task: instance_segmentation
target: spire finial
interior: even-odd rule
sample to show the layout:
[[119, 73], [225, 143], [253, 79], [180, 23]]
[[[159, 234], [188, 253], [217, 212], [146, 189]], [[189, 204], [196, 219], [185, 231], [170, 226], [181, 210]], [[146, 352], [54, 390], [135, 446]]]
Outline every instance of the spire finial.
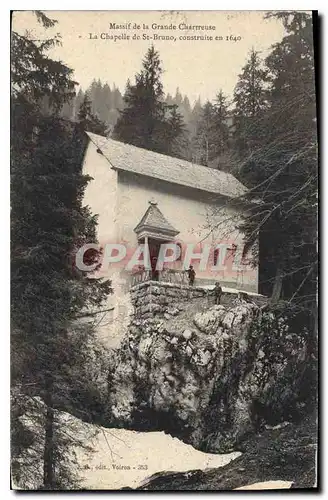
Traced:
[[149, 204], [152, 205], [157, 206], [157, 203], [155, 199], [153, 198], [152, 197], [149, 201]]

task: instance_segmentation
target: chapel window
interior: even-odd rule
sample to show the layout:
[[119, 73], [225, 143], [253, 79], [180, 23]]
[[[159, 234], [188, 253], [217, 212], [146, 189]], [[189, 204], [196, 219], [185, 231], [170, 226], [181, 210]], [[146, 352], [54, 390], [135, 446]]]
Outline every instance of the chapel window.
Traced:
[[214, 251], [213, 258], [214, 262], [214, 266], [216, 266], [218, 262], [219, 253], [219, 249], [217, 248], [215, 248]]
[[181, 261], [182, 259], [182, 247], [181, 243], [178, 242], [177, 244], [176, 242], [177, 248], [178, 246], [180, 250], [179, 255], [177, 259], [177, 261]]

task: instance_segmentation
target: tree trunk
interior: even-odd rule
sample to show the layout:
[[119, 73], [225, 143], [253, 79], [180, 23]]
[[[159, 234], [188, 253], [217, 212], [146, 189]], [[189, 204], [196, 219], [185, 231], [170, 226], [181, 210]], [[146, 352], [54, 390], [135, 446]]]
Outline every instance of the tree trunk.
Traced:
[[54, 490], [54, 422], [54, 413], [52, 397], [53, 385], [52, 377], [51, 379], [50, 377], [46, 383], [46, 389], [45, 402], [47, 409], [46, 409], [45, 432], [44, 453], [43, 460], [44, 464], [43, 465], [43, 486], [45, 490]]
[[280, 261], [277, 266], [275, 279], [271, 296], [271, 302], [274, 303], [278, 302], [281, 296], [283, 280], [283, 265], [281, 261]]
[[209, 147], [208, 140], [205, 136], [206, 152], [206, 159], [205, 163], [207, 167], [209, 163]]

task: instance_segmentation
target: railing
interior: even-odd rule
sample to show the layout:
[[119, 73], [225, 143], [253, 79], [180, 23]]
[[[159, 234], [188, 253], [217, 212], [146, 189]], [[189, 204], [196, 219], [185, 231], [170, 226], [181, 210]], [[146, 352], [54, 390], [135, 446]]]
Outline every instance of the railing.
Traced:
[[131, 286], [134, 286], [140, 283], [151, 280], [152, 271], [147, 270], [143, 269], [139, 269], [132, 274]]
[[155, 272], [141, 268], [136, 271], [132, 273], [131, 287], [149, 280], [159, 281], [167, 283], [179, 284], [188, 285], [189, 283], [188, 276], [186, 272], [181, 270], [169, 269], [164, 269], [161, 271], [155, 271]]
[[171, 269], [167, 268], [169, 269], [164, 269], [160, 272], [159, 281], [167, 282], [171, 283], [180, 284], [185, 284], [185, 285], [189, 284], [188, 274], [184, 271], [180, 270]]

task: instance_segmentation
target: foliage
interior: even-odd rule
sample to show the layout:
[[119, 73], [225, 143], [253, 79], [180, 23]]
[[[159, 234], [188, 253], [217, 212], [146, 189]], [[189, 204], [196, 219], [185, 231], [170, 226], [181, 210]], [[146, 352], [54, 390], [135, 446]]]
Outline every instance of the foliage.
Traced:
[[[76, 96], [63, 104], [60, 114], [62, 117], [76, 121], [78, 120], [78, 112], [87, 94], [91, 103], [91, 114], [105, 124], [106, 132], [112, 132], [122, 109], [124, 108], [124, 104], [122, 96], [119, 89], [114, 84], [111, 88], [108, 83], [103, 83], [99, 80], [94, 79], [85, 92], [80, 88]], [[173, 124], [176, 130], [176, 117], [181, 115], [182, 119], [178, 118], [182, 126], [182, 133], [180, 137], [176, 138], [176, 144], [172, 145], [172, 152], [173, 156], [180, 156], [187, 159], [191, 159], [190, 154], [190, 136], [194, 134], [195, 123], [198, 119], [198, 112], [199, 100], [192, 109], [187, 96], [182, 96], [178, 88], [174, 96], [167, 94], [164, 100], [166, 121], [167, 125], [170, 120], [173, 112]], [[165, 139], [173, 135], [168, 131], [169, 127], [164, 127], [163, 136], [163, 141], [168, 144], [167, 155], [169, 152], [171, 143]]]
[[215, 138], [213, 132], [214, 110], [214, 106], [208, 100], [202, 109], [201, 118], [197, 126], [196, 137], [195, 135], [196, 151], [197, 151], [195, 161], [200, 164], [208, 166], [210, 160], [212, 160], [215, 156]]
[[[253, 403], [254, 418], [274, 424], [280, 420], [296, 421], [310, 413], [315, 409], [317, 402], [317, 355], [313, 350], [313, 344], [310, 331], [312, 327], [308, 314], [283, 302], [271, 305], [255, 318], [248, 335], [248, 340], [251, 353], [264, 353], [260, 363], [258, 363], [256, 376], [259, 381], [263, 381], [263, 389], [260, 396]], [[263, 374], [268, 373], [275, 364], [280, 367], [274, 375], [275, 383], [269, 386]], [[297, 352], [300, 358], [294, 357]]]
[[[38, 442], [37, 452], [43, 461], [42, 489], [54, 489], [69, 482], [68, 442], [63, 435], [67, 432], [57, 421], [55, 410], [69, 400], [73, 403], [71, 389], [78, 374], [86, 382], [87, 378], [81, 366], [88, 351], [87, 338], [92, 337], [93, 330], [76, 326], [77, 316], [84, 310], [96, 309], [111, 291], [110, 283], [92, 278], [76, 269], [73, 262], [76, 249], [85, 243], [96, 240], [96, 219], [82, 203], [84, 190], [90, 179], [81, 173], [81, 163], [86, 139], [81, 128], [59, 118], [60, 107], [72, 93], [75, 83], [71, 79], [72, 70], [48, 57], [47, 52], [56, 39], [39, 42], [13, 33], [12, 74], [13, 85], [12, 105], [11, 226], [11, 315], [12, 319], [11, 376], [13, 394], [12, 413], [12, 432], [14, 437], [12, 451], [13, 475], [19, 487], [24, 487], [25, 478], [32, 477], [34, 462], [32, 444]], [[40, 398], [45, 409], [42, 419], [36, 413], [34, 423], [28, 427], [22, 425], [19, 418], [28, 414], [35, 398]], [[52, 27], [54, 22], [41, 13], [36, 15], [46, 27]], [[43, 114], [45, 97], [51, 107]], [[42, 427], [44, 439], [41, 446], [38, 436]], [[100, 255], [94, 254], [92, 258], [96, 262]]]
[[160, 140], [165, 111], [163, 101], [163, 87], [161, 81], [162, 69], [159, 55], [152, 46], [148, 51], [143, 61], [143, 69], [135, 76], [135, 85], [131, 85], [128, 81], [124, 98], [125, 106], [117, 123], [114, 130], [114, 136], [120, 140], [147, 149], [158, 151], [161, 149]]
[[312, 43], [312, 18], [306, 14], [296, 13], [276, 14], [284, 19], [287, 32], [282, 41], [275, 44], [265, 61], [265, 68], [268, 80], [267, 103], [265, 111], [258, 111], [253, 131], [257, 137], [256, 141], [248, 144], [248, 155], [239, 158], [239, 177], [251, 189], [246, 197], [258, 201], [253, 203], [243, 228], [250, 246], [260, 236], [260, 255], [254, 255], [272, 269], [271, 273], [261, 277], [271, 286], [266, 288], [265, 293], [271, 292], [273, 300], [277, 300], [282, 296], [310, 311], [316, 308], [317, 253], [315, 244], [317, 232], [317, 164], [316, 109], [314, 79], [314, 65]]
[[75, 97], [63, 105], [61, 112], [61, 116], [76, 121], [78, 117], [79, 110], [87, 94], [91, 104], [91, 114], [112, 130], [116, 122], [119, 115], [119, 110], [123, 109], [123, 99], [119, 89], [114, 84], [112, 88], [106, 83], [104, 84], [99, 80], [94, 79], [84, 93], [81, 87]]
[[[75, 94], [74, 88], [76, 83], [72, 79], [73, 71], [60, 61], [55, 61], [47, 56], [47, 51], [53, 47], [60, 44], [60, 34], [44, 40], [33, 40], [28, 32], [24, 37], [17, 32], [12, 31], [11, 50], [11, 77], [12, 93], [13, 99], [19, 99], [23, 97], [35, 103], [45, 96], [50, 99], [50, 104], [57, 110], [61, 107], [62, 103], [67, 101], [72, 98]], [[39, 11], [36, 11], [37, 17], [45, 28], [53, 27], [56, 21], [50, 19]]]
[[221, 89], [220, 89], [213, 103], [207, 101], [201, 109], [197, 124], [193, 148], [193, 160], [200, 164], [216, 168], [225, 162], [225, 158], [230, 152], [230, 141], [229, 118], [230, 116], [228, 100]]
[[187, 141], [185, 124], [182, 115], [178, 110], [178, 105], [174, 104], [173, 105], [167, 106], [169, 115], [163, 125], [162, 139], [161, 141], [164, 146], [164, 152], [169, 155], [175, 157], [179, 157], [183, 158], [187, 147], [186, 141]]
[[[39, 398], [26, 395], [25, 391], [21, 391], [19, 386], [14, 387], [11, 397], [11, 405], [15, 412], [15, 425], [12, 425], [11, 439], [13, 454], [11, 466], [13, 486], [27, 490], [46, 490], [43, 479], [43, 465], [42, 460], [45, 443], [46, 408], [44, 402]], [[97, 427], [86, 428], [81, 421], [76, 419], [68, 414], [54, 410], [54, 433], [56, 437], [54, 441], [55, 475], [51, 490], [63, 490], [80, 489], [79, 464], [77, 458], [77, 451], [83, 449], [84, 453], [92, 454], [93, 450], [84, 444], [87, 440], [97, 435], [99, 431]]]
[[259, 128], [259, 120], [263, 115], [267, 108], [267, 72], [263, 67], [262, 61], [258, 52], [252, 49], [248, 60], [246, 64], [243, 68], [234, 91], [234, 149], [239, 156], [243, 156], [253, 149], [261, 135]]
[[83, 130], [87, 130], [96, 134], [105, 135], [106, 131], [106, 127], [105, 123], [101, 122], [97, 116], [93, 115], [91, 108], [92, 108], [92, 104], [90, 98], [86, 92], [84, 98], [80, 106], [78, 116], [78, 120]]
[[220, 156], [226, 152], [229, 147], [229, 127], [228, 123], [229, 113], [229, 106], [227, 98], [223, 92], [221, 88], [218, 94], [214, 103], [214, 123], [213, 127], [216, 138], [215, 143], [215, 152], [216, 156]]
[[[157, 53], [152, 45], [148, 50], [143, 62], [142, 71], [135, 76], [135, 85], [131, 85], [128, 81], [124, 98], [125, 105], [115, 126], [114, 133], [114, 138], [130, 144], [157, 152], [169, 154], [174, 147], [174, 143], [183, 132], [183, 126], [181, 117], [176, 110], [170, 113], [169, 120], [166, 119], [166, 112], [167, 108], [164, 102], [163, 86], [161, 80], [161, 76], [163, 72], [158, 52]], [[175, 138], [171, 133], [168, 129], [170, 123], [174, 125], [175, 129]]]

